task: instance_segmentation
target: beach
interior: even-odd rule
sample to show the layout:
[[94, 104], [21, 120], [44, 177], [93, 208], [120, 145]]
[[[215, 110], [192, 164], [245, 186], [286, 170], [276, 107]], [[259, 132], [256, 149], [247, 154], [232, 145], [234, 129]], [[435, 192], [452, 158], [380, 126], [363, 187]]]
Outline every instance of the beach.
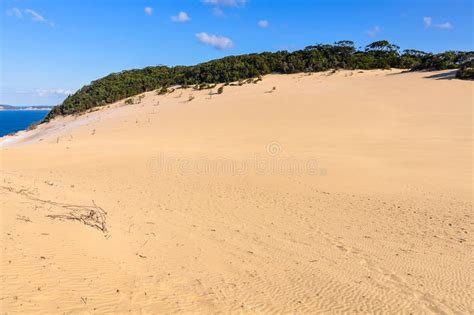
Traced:
[[260, 83], [224, 87], [222, 95], [213, 90], [178, 89], [162, 96], [150, 91], [134, 98], [130, 106], [121, 101], [78, 116], [61, 117], [27, 132], [1, 139], [1, 271], [0, 310], [7, 314], [169, 313], [473, 313], [472, 284], [473, 219], [472, 214], [472, 158], [473, 82], [452, 79], [449, 71], [429, 72], [407, 72], [395, 70], [349, 70], [308, 74], [266, 75]]

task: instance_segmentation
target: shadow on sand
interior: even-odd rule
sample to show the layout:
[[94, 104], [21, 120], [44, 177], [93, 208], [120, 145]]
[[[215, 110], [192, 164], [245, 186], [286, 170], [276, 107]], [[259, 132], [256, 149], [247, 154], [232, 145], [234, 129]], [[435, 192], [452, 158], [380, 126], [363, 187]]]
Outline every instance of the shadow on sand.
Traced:
[[450, 71], [444, 70], [444, 71], [440, 73], [440, 71], [428, 71], [430, 70], [416, 71], [407, 70], [397, 73], [392, 73], [386, 75], [395, 76], [417, 72], [422, 72], [430, 75], [425, 76], [424, 78], [430, 79], [441, 80], [451, 80], [457, 78], [455, 77], [456, 75], [457, 69], [453, 69], [455, 70], [448, 70]]
[[435, 74], [424, 77], [430, 79], [443, 80], [450, 80], [455, 79], [457, 69], [455, 70], [453, 70]]

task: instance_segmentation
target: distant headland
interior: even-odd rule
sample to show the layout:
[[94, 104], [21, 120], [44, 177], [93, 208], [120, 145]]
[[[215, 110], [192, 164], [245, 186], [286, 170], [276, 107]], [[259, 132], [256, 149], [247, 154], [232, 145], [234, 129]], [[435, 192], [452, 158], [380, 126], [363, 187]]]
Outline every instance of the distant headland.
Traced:
[[45, 105], [27, 106], [17, 106], [2, 104], [0, 104], [0, 110], [50, 110], [54, 107], [52, 106]]

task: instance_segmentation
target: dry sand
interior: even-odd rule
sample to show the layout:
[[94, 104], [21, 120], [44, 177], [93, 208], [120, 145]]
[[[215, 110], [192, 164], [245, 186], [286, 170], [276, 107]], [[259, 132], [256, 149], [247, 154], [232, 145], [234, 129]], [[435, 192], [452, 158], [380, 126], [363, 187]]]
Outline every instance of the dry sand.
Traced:
[[177, 90], [163, 97], [147, 92], [139, 105], [125, 105], [121, 102], [78, 117], [61, 118], [27, 133], [1, 139], [1, 261], [0, 306], [2, 314], [107, 313], [356, 313], [472, 313], [473, 248], [472, 171], [473, 82], [450, 80], [445, 73], [404, 73], [394, 70], [265, 76], [261, 83], [225, 88], [222, 95], [208, 95], [208, 91]]

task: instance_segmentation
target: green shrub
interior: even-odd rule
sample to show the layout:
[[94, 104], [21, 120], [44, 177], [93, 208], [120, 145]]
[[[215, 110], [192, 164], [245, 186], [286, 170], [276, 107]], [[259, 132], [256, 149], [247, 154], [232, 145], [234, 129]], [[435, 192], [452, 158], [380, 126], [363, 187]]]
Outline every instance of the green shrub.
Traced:
[[456, 78], [466, 80], [474, 80], [474, 59], [473, 59], [462, 64], [460, 68], [456, 73]]
[[157, 95], [163, 95], [168, 93], [168, 88], [164, 86], [165, 87], [163, 87], [159, 90], [157, 91]]

